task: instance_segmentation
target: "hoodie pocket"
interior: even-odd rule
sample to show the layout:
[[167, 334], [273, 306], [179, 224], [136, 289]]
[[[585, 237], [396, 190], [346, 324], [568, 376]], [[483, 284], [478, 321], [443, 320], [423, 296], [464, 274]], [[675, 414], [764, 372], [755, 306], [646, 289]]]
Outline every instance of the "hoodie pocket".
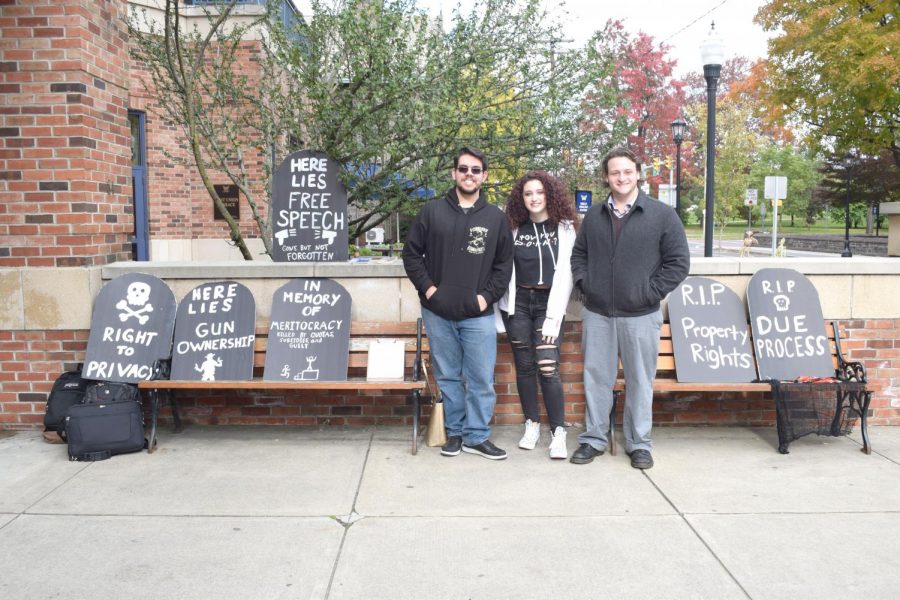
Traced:
[[434, 312], [446, 318], [457, 320], [480, 315], [481, 311], [478, 306], [477, 297], [469, 288], [452, 284], [442, 283], [427, 302], [426, 306]]

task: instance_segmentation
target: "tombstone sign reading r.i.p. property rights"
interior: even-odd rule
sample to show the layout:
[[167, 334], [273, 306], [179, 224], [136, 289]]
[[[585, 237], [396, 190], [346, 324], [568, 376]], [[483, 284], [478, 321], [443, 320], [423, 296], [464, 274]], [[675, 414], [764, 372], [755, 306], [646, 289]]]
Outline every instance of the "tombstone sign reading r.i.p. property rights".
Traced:
[[326, 262], [347, 261], [349, 257], [347, 219], [347, 192], [339, 177], [340, 165], [323, 153], [306, 150], [290, 154], [276, 170], [273, 185], [272, 212], [272, 228], [273, 232], [272, 257], [275, 262]]
[[252, 380], [255, 332], [255, 302], [252, 294], [246, 286], [233, 281], [223, 281], [202, 284], [194, 288], [182, 299], [177, 311], [170, 378], [176, 380], [208, 381]]
[[743, 383], [753, 381], [756, 377], [750, 334], [743, 302], [734, 292], [723, 284], [712, 279], [700, 277], [689, 277], [669, 296], [668, 307], [677, 378], [681, 382], [704, 383]]
[[345, 288], [332, 280], [316, 278], [298, 278], [290, 281], [274, 292], [265, 363], [264, 379], [268, 381], [342, 381], [347, 379], [349, 351], [351, 309], [351, 298]]
[[778, 269], [773, 268], [759, 270], [748, 283], [747, 293], [759, 378], [789, 381], [801, 376], [824, 377], [834, 377], [830, 346], [824, 327], [824, 321], [818, 294], [811, 282], [803, 274], [791, 269]]
[[119, 276], [105, 285], [96, 298], [92, 315], [91, 328], [84, 362], [83, 377], [87, 379], [134, 383], [151, 378], [153, 364], [157, 359], [170, 357], [176, 309], [175, 296], [165, 282], [153, 276], [140, 273], [130, 273]]

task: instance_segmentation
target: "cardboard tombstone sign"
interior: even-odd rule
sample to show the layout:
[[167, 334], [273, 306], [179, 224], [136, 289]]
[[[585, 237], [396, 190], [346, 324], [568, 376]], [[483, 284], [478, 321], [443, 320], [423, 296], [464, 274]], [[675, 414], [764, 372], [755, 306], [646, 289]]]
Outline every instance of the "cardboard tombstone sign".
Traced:
[[210, 381], [252, 380], [255, 331], [255, 301], [248, 287], [233, 281], [222, 281], [202, 284], [194, 288], [181, 300], [177, 313], [172, 354], [171, 380]]
[[748, 284], [747, 293], [759, 378], [789, 381], [801, 376], [824, 377], [834, 376], [829, 342], [824, 327], [824, 320], [817, 291], [804, 275], [794, 270], [769, 268], [755, 273]]
[[268, 381], [342, 381], [347, 379], [351, 313], [351, 297], [345, 288], [332, 280], [316, 278], [296, 278], [274, 292], [264, 374], [264, 379]]
[[708, 278], [698, 277], [689, 277], [669, 295], [668, 309], [674, 352], [677, 381], [697, 383], [741, 383], [753, 381], [757, 375], [754, 363], [753, 352], [744, 304], [736, 293], [721, 283]]
[[176, 310], [175, 296], [165, 282], [153, 276], [140, 273], [129, 273], [115, 278], [105, 285], [98, 295], [94, 304], [90, 333], [84, 362], [83, 377], [87, 379], [133, 383], [151, 378], [153, 363], [160, 358], [168, 358], [170, 354]]
[[330, 262], [347, 261], [349, 257], [347, 217], [347, 191], [339, 179], [340, 165], [323, 153], [306, 150], [290, 154], [276, 170], [273, 186], [272, 211], [272, 226], [273, 232], [272, 257], [275, 262]]

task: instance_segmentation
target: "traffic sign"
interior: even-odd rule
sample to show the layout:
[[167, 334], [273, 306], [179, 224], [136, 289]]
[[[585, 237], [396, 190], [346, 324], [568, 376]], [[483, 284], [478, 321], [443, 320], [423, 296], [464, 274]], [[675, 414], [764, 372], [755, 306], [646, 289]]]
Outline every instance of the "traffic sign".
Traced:
[[788, 184], [787, 177], [783, 176], [765, 176], [765, 193], [764, 197], [767, 199], [786, 199]]
[[587, 190], [576, 190], [576, 204], [577, 212], [582, 214], [587, 213], [592, 204], [592, 192]]
[[758, 196], [758, 189], [747, 189], [745, 192], [744, 206], [754, 206], [757, 204]]

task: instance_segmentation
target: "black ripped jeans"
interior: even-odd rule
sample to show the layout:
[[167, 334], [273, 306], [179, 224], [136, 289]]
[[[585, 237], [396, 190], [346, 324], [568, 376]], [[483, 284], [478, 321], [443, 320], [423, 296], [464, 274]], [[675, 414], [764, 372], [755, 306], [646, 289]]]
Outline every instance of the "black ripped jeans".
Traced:
[[560, 326], [560, 333], [554, 344], [545, 344], [542, 340], [542, 332], [550, 290], [518, 287], [516, 293], [515, 312], [511, 315], [505, 312], [501, 312], [515, 361], [517, 386], [521, 404], [526, 418], [534, 422], [540, 422], [540, 412], [537, 400], [538, 380], [540, 385], [552, 432], [557, 426], [564, 426], [563, 390], [559, 372], [560, 355], [559, 346], [562, 337], [563, 325]]

